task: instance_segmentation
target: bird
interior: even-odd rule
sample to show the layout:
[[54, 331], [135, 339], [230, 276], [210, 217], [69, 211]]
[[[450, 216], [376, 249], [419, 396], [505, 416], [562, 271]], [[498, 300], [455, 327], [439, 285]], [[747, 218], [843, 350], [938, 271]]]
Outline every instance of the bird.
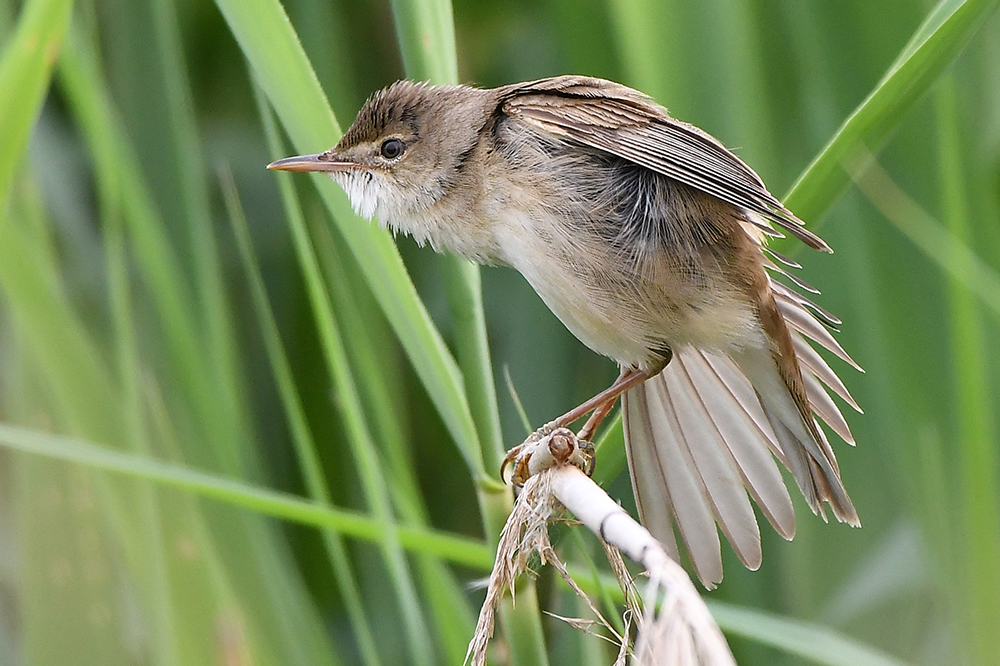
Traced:
[[801, 293], [818, 292], [791, 272], [802, 266], [768, 247], [768, 239], [790, 234], [815, 250], [833, 250], [767, 190], [758, 174], [710, 134], [674, 118], [648, 95], [609, 80], [566, 75], [492, 88], [399, 81], [371, 95], [336, 145], [325, 152], [282, 159], [267, 165], [272, 170], [327, 173], [344, 189], [356, 213], [431, 246], [481, 264], [514, 267], [550, 309], [584, 345], [616, 362], [622, 373], [610, 388], [552, 423], [561, 426], [592, 413], [581, 434], [586, 440], [620, 396], [628, 465], [641, 522], [678, 558], [678, 535], [701, 583], [710, 590], [723, 580], [720, 530], [745, 566], [755, 571], [762, 561], [760, 531], [751, 501], [779, 534], [789, 540], [795, 535], [795, 511], [777, 462], [787, 467], [814, 514], [860, 527], [859, 516], [843, 484], [834, 451], [820, 422], [853, 446], [853, 436], [830, 392], [862, 411], [814, 343], [861, 371], [831, 333], [842, 322]]

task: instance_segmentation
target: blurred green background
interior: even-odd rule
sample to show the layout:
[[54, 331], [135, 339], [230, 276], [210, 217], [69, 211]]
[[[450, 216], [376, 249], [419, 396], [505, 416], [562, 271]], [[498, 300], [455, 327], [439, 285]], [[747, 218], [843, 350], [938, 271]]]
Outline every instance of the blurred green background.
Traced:
[[[265, 172], [270, 159], [332, 146], [369, 93], [403, 76], [492, 86], [562, 73], [598, 75], [637, 87], [732, 148], [836, 250], [829, 256], [778, 245], [805, 265], [801, 276], [824, 292], [818, 301], [845, 321], [839, 339], [868, 374], [832, 362], [866, 414], [847, 414], [859, 446], [833, 445], [864, 529], [822, 523], [796, 495], [799, 531], [791, 544], [764, 528], [764, 565], [748, 573], [727, 548], [725, 582], [709, 597], [740, 664], [991, 664], [1000, 652], [1000, 519], [997, 481], [1000, 269], [1000, 22], [995, 1], [807, 0], [627, 0], [285, 1], [253, 0], [0, 0], [0, 550], [0, 664], [459, 664], [484, 592], [470, 583], [482, 578], [511, 497], [494, 484], [500, 448], [520, 443], [526, 431], [504, 379], [506, 373], [536, 427], [609, 383], [617, 369], [576, 342], [514, 271], [471, 268], [397, 238], [401, 263], [387, 235], [352, 216], [332, 183]], [[537, 611], [574, 615], [585, 612], [545, 568], [504, 615], [490, 663], [611, 664], [613, 649]], [[629, 509], [635, 507], [620, 453], [620, 427], [608, 434], [597, 476]], [[602, 557], [592, 537], [560, 526], [553, 534], [561, 554], [589, 579]], [[290, 27], [315, 71], [313, 79]]]

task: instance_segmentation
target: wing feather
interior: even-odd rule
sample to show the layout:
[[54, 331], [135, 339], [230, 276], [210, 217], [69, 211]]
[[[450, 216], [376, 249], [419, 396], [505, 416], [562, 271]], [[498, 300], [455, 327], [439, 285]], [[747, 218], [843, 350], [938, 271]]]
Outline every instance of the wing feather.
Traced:
[[849, 444], [854, 445], [855, 441], [847, 423], [838, 408], [815, 375], [809, 372], [802, 372], [806, 393], [813, 411]]
[[[560, 77], [509, 87], [501, 105], [503, 113], [541, 132], [576, 142], [632, 162], [759, 215], [791, 233], [811, 247], [829, 252], [829, 246], [812, 232], [768, 191], [757, 174], [710, 135], [693, 126], [670, 117], [664, 108], [632, 89], [605, 81], [580, 77]], [[781, 236], [772, 227], [750, 219], [767, 234]]]
[[791, 335], [800, 366], [819, 379], [858, 412], [862, 413], [861, 409], [848, 391], [844, 384], [828, 364], [800, 333], [792, 330]]
[[806, 309], [794, 301], [775, 292], [775, 300], [787, 324], [793, 329], [817, 342], [859, 371], [864, 371], [846, 352], [827, 329]]

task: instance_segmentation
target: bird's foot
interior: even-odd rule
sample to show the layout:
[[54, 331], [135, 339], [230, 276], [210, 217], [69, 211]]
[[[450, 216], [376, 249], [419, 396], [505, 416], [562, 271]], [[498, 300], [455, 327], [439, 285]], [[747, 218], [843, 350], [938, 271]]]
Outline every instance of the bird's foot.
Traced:
[[502, 463], [500, 473], [502, 478], [507, 465], [513, 463], [511, 481], [517, 486], [521, 486], [532, 476], [551, 467], [567, 464], [573, 464], [589, 476], [593, 474], [596, 459], [594, 446], [592, 442], [582, 439], [566, 427], [556, 427], [553, 422], [538, 429], [521, 444], [510, 450]]

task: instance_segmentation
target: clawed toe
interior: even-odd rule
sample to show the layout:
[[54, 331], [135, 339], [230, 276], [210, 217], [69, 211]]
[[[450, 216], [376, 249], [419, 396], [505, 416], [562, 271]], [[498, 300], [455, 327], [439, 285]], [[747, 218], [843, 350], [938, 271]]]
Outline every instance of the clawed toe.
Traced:
[[550, 467], [566, 464], [573, 464], [589, 476], [593, 474], [596, 457], [593, 443], [580, 438], [567, 428], [553, 428], [551, 423], [534, 432], [525, 442], [509, 451], [502, 463], [500, 473], [502, 478], [507, 465], [513, 463], [511, 482], [516, 486], [521, 486], [532, 476]]

